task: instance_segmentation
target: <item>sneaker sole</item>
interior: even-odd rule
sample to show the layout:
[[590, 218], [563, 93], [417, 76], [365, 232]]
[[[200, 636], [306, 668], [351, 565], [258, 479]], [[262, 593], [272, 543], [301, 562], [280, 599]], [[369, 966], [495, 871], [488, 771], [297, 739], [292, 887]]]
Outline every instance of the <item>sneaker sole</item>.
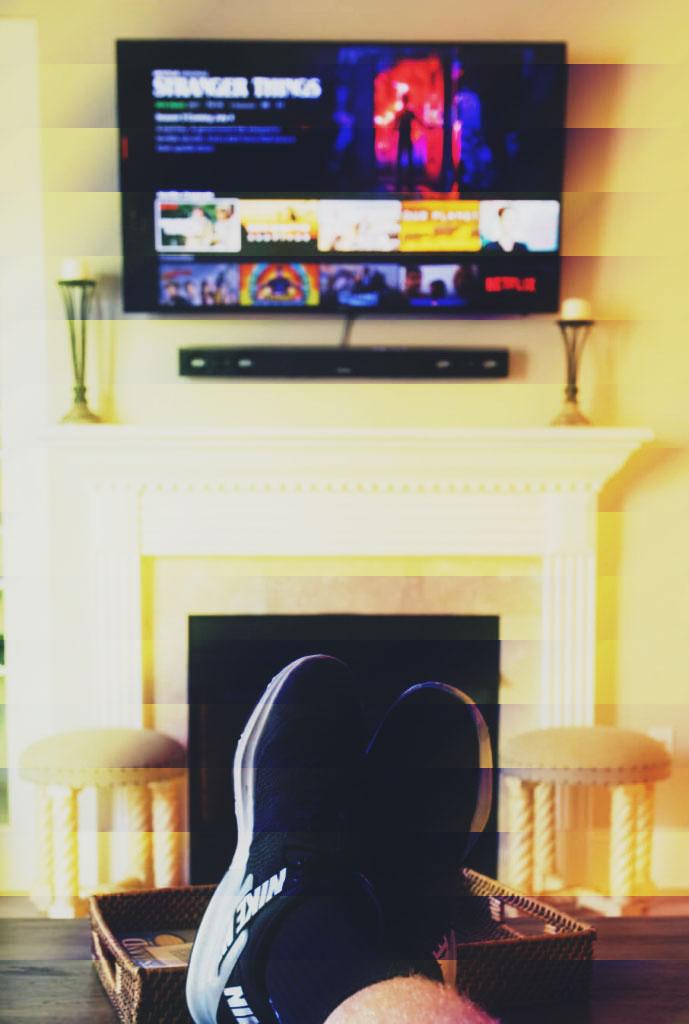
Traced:
[[470, 830], [474, 836], [471, 846], [475, 843], [480, 833], [484, 830], [489, 818], [492, 804], [493, 774], [493, 762], [491, 741], [487, 725], [479, 708], [474, 700], [458, 688], [444, 683], [430, 681], [414, 685], [407, 689], [393, 704], [384, 718], [369, 744], [369, 750], [373, 747], [380, 731], [384, 728], [389, 714], [410, 695], [426, 690], [443, 691], [453, 698], [461, 700], [469, 710], [478, 737], [480, 778], [475, 809]]
[[243, 949], [246, 933], [239, 936], [235, 948], [230, 949], [222, 962], [222, 971], [218, 966], [221, 957], [228, 947], [236, 907], [252, 887], [252, 880], [245, 877], [253, 833], [254, 758], [266, 721], [283, 685], [296, 669], [308, 662], [331, 659], [321, 655], [310, 655], [292, 662], [272, 679], [253, 711], [238, 742], [233, 768], [237, 845], [230, 867], [219, 884], [206, 910], [193, 945], [186, 982], [187, 1005], [195, 1024], [215, 1024], [223, 990]]

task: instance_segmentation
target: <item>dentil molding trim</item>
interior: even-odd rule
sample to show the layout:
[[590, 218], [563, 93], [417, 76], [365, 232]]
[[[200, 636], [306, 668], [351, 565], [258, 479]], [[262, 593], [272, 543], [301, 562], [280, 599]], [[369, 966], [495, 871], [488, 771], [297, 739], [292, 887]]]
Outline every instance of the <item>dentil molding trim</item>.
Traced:
[[[95, 425], [56, 427], [38, 442], [66, 460], [75, 459], [85, 466], [94, 458], [102, 471], [92, 470], [91, 485], [107, 488], [135, 488], [147, 493], [160, 492], [225, 491], [231, 493], [415, 493], [419, 494], [494, 493], [545, 493], [597, 492], [637, 448], [652, 437], [650, 430], [613, 428], [555, 428], [295, 429], [283, 430], [243, 428], [219, 430]], [[218, 463], [223, 462], [226, 472], [218, 474]]]

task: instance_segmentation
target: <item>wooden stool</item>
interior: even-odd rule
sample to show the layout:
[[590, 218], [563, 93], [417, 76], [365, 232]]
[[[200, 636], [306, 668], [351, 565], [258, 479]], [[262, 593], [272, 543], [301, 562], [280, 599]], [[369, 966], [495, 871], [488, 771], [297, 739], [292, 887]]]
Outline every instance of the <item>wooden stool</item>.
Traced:
[[607, 726], [549, 728], [522, 734], [505, 743], [501, 767], [506, 775], [511, 837], [509, 864], [510, 884], [528, 893], [544, 892], [557, 886], [556, 863], [556, 786], [604, 786], [611, 790], [609, 893], [604, 896], [589, 890], [576, 890], [575, 895], [580, 903], [608, 914], [630, 912], [635, 896], [648, 891], [651, 881], [651, 852], [655, 782], [670, 775], [670, 759], [664, 745], [644, 734]]
[[56, 735], [37, 742], [24, 751], [19, 762], [22, 778], [37, 785], [37, 823], [36, 830], [37, 870], [32, 897], [37, 906], [52, 918], [75, 917], [85, 909], [79, 891], [77, 794], [88, 787], [107, 788], [121, 792], [125, 804], [128, 827], [128, 876], [124, 885], [165, 887], [180, 884], [182, 877], [181, 827], [178, 783], [185, 770], [185, 750], [176, 740], [151, 730], [123, 729], [94, 729]]

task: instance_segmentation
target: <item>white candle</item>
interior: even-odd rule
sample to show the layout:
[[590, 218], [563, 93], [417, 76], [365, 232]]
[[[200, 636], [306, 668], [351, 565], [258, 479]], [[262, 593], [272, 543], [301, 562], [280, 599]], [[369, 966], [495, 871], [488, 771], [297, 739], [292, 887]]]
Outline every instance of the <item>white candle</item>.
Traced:
[[67, 258], [63, 260], [60, 269], [60, 280], [66, 281], [91, 280], [91, 270], [86, 260], [74, 258]]
[[592, 314], [591, 305], [588, 300], [580, 298], [567, 298], [562, 303], [560, 314], [560, 319], [567, 321], [587, 321], [592, 320]]

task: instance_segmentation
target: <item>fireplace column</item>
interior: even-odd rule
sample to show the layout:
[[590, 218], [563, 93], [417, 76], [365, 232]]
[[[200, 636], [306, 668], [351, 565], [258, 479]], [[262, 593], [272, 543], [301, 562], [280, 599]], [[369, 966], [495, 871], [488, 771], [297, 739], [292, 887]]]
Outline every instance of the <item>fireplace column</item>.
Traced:
[[548, 495], [546, 499], [546, 543], [542, 561], [542, 617], [540, 727], [570, 725], [592, 725], [595, 719], [595, 632], [596, 610], [596, 536], [597, 490], [592, 486], [586, 489]]
[[132, 481], [114, 481], [110, 483], [97, 480], [90, 492], [92, 626], [91, 647], [95, 689], [99, 691], [103, 727], [141, 727], [144, 723], [142, 664], [142, 631], [140, 509], [142, 488]]

